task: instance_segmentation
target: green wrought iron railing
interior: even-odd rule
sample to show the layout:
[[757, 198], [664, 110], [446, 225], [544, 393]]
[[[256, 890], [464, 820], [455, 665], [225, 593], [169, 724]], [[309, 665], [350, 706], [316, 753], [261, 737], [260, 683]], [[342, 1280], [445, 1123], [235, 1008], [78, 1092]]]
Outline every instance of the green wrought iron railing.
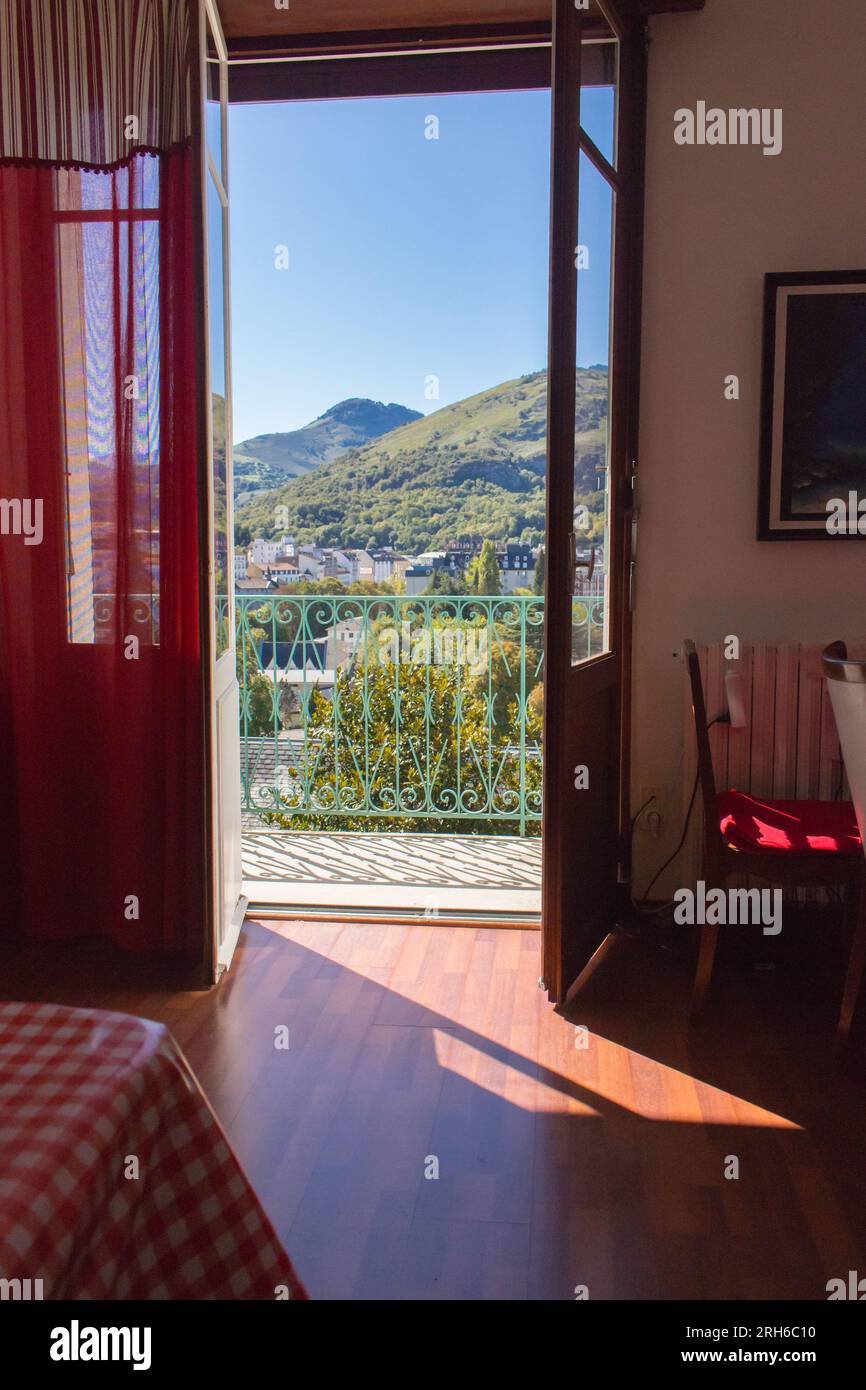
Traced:
[[[245, 815], [270, 826], [297, 829], [414, 829], [538, 835], [541, 815], [541, 735], [543, 692], [543, 598], [531, 596], [474, 597], [302, 594], [237, 598], [235, 607], [240, 708], [242, 806]], [[574, 601], [575, 655], [588, 657], [601, 648], [604, 599], [592, 597]]]

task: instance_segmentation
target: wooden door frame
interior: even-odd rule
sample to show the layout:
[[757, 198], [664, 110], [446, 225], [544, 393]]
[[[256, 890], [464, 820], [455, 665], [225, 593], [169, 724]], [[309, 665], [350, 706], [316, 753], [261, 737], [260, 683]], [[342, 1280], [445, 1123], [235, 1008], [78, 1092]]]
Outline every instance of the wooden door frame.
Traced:
[[623, 869], [630, 875], [629, 853], [631, 804], [630, 794], [632, 621], [636, 589], [636, 531], [639, 502], [638, 484], [645, 175], [648, 40], [646, 19], [633, 12], [623, 14], [613, 0], [599, 0], [620, 40], [619, 129], [630, 133], [617, 168], [622, 182], [617, 193], [617, 215], [614, 249], [614, 350], [613, 367], [622, 385], [612, 416], [611, 450], [614, 446], [613, 430], [617, 431], [616, 446], [628, 460], [629, 476], [621, 478], [615, 529], [611, 539], [618, 643], [621, 665], [621, 693], [618, 731], [620, 752], [619, 825]]
[[[575, 262], [579, 217], [577, 189], [581, 98], [581, 24], [572, 0], [555, 0], [551, 80], [551, 151], [574, 143], [574, 160], [551, 161], [550, 218], [548, 397], [544, 602], [544, 692], [542, 814], [542, 976], [539, 983], [555, 1001], [563, 997], [561, 950], [566, 880], [571, 868], [563, 841], [564, 823], [561, 770], [568, 755], [568, 673], [563, 662], [549, 660], [552, 649], [571, 639], [573, 583], [569, 555], [574, 510], [575, 392], [577, 312], [577, 271]], [[563, 469], [550, 466], [557, 457], [568, 461]], [[561, 390], [554, 375], [562, 373]], [[563, 281], [569, 288], [560, 294]]]
[[[392, 36], [392, 42], [384, 45], [373, 35], [351, 35], [353, 43], [344, 45], [337, 34], [327, 47], [322, 36], [309, 45], [262, 45], [262, 40], [239, 41], [229, 45], [229, 104], [248, 102], [320, 100], [550, 88], [551, 71], [551, 32], [526, 34], [517, 26], [487, 32], [483, 39], [451, 36], [446, 41]], [[614, 71], [610, 56], [614, 35], [594, 32], [594, 41], [584, 60], [584, 80], [589, 85], [612, 84]]]
[[[411, 36], [414, 45], [408, 50], [405, 32], [299, 36], [288, 40], [229, 39], [229, 101], [340, 99], [444, 91], [513, 90], [551, 86], [551, 38], [535, 28], [502, 26], [472, 33], [476, 48], [448, 52], [449, 47], [467, 43], [469, 28]], [[646, 18], [634, 0], [598, 0], [607, 22], [602, 31], [597, 16], [582, 26], [582, 37], [600, 45], [619, 40], [618, 130], [630, 132], [615, 171], [581, 128], [578, 146], [616, 188], [616, 213], [614, 241], [612, 322], [616, 327], [611, 369], [620, 385], [610, 407], [611, 447], [636, 462], [639, 400], [644, 156], [646, 121]], [[624, 846], [629, 826], [631, 627], [629, 596], [634, 492], [629, 479], [611, 499], [610, 559], [612, 644], [620, 663], [616, 740], [618, 750], [617, 833]], [[576, 103], [579, 111], [580, 80], [587, 78], [586, 52], [592, 54], [590, 70], [598, 83], [605, 76], [604, 56], [583, 44], [576, 66]], [[551, 699], [546, 676], [545, 761], [548, 757], [548, 712], [557, 697]], [[573, 236], [559, 238], [571, 257], [577, 240], [576, 227]], [[554, 588], [547, 575], [544, 622]], [[573, 512], [573, 494], [563, 500], [568, 517]], [[505, 63], [501, 44], [514, 44]], [[272, 56], [274, 61], [249, 64], [249, 59]], [[568, 168], [559, 176], [571, 180], [577, 171]], [[425, 49], [441, 49], [418, 54], [419, 41]], [[556, 873], [566, 871], [560, 859]], [[552, 484], [548, 469], [548, 500]]]
[[[293, 32], [288, 21], [284, 32], [238, 34], [232, 31], [226, 35], [230, 56], [280, 56], [316, 53], [328, 55], [391, 50], [417, 51], [419, 47], [462, 46], [500, 43], [503, 39], [550, 41], [552, 25], [549, 13], [527, 20], [492, 19], [473, 20], [470, 13], [460, 22], [423, 26], [406, 24], [383, 27], [311, 32]], [[584, 17], [584, 32], [587, 37], [606, 35], [611, 24], [668, 13], [698, 12], [705, 7], [706, 0], [609, 0], [595, 0], [596, 8]]]
[[[202, 720], [204, 760], [203, 784], [205, 892], [200, 980], [206, 988], [214, 984], [219, 975], [220, 933], [223, 915], [223, 862], [219, 828], [220, 792], [216, 776], [219, 749], [216, 726], [216, 609], [215, 572], [210, 563], [214, 532], [212, 433], [213, 427], [209, 331], [209, 233], [206, 209], [210, 156], [206, 130], [207, 74], [207, 48], [209, 34], [228, 56], [217, 0], [197, 0], [194, 14], [197, 54], [191, 85], [193, 180], [192, 224], [198, 252], [194, 263], [193, 298], [200, 331], [196, 343], [199, 511], [199, 629], [202, 676]], [[226, 396], [226, 485], [227, 583], [233, 609], [233, 522], [231, 376], [230, 267], [228, 221], [223, 204], [223, 302], [228, 321], [224, 327]], [[221, 148], [227, 150], [227, 80], [221, 76], [221, 97], [226, 94], [221, 119]], [[224, 165], [219, 170], [219, 187], [225, 196]]]
[[204, 775], [202, 781], [204, 892], [202, 908], [202, 949], [197, 971], [199, 985], [208, 988], [213, 982], [216, 960], [216, 899], [213, 886], [216, 880], [217, 851], [213, 831], [215, 800], [213, 781], [214, 740], [212, 722], [214, 652], [209, 558], [212, 532], [210, 497], [208, 434], [211, 428], [206, 320], [206, 295], [205, 222], [203, 192], [207, 170], [207, 153], [204, 108], [206, 90], [204, 48], [207, 21], [204, 0], [198, 0], [193, 15], [197, 60], [193, 66], [190, 97], [193, 116], [192, 153], [193, 163], [192, 198], [192, 226], [198, 252], [193, 264], [193, 296], [198, 332], [196, 344], [197, 418], [198, 452], [197, 469], [199, 505], [198, 516], [199, 550], [199, 650], [202, 676], [201, 689], [201, 719]]
[[[640, 373], [640, 342], [646, 112], [646, 23], [644, 17], [610, 0], [598, 0], [619, 43], [619, 65], [616, 170], [583, 138], [574, 139], [575, 158], [560, 160], [551, 177], [551, 301], [549, 374], [557, 362], [567, 379], [553, 401], [548, 434], [547, 510], [549, 534], [558, 538], [546, 552], [545, 611], [545, 648], [548, 653], [571, 632], [573, 583], [566, 539], [573, 526], [573, 468], [553, 469], [549, 462], [555, 455], [573, 457], [575, 420], [573, 379], [576, 366], [577, 284], [574, 250], [578, 243], [579, 198], [574, 197], [580, 150], [585, 152], [615, 191], [613, 234], [610, 384], [609, 615], [610, 651], [586, 662], [580, 670], [587, 692], [605, 683], [611, 659], [617, 663], [618, 696], [614, 723], [618, 880], [627, 881], [630, 834], [631, 651], [635, 553], [636, 489]], [[545, 695], [543, 819], [545, 884], [543, 890], [544, 933], [541, 982], [553, 1000], [561, 1003], [575, 982], [563, 978], [562, 944], [566, 925], [562, 916], [568, 878], [574, 872], [565, 849], [561, 772], [570, 757], [568, 720], [571, 672], [558, 660], [545, 668]], [[570, 0], [554, 0], [555, 23], [565, 27], [573, 41], [555, 55], [552, 77], [552, 143], [567, 150], [575, 129], [579, 130], [581, 22]]]

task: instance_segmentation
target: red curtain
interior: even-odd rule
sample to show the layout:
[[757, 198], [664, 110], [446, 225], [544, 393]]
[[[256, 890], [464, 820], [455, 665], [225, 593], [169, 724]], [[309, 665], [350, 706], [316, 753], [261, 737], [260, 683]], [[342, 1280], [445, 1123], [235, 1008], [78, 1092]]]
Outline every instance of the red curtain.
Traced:
[[189, 143], [165, 153], [138, 153], [110, 169], [75, 169], [19, 160], [0, 165], [0, 744], [2, 841], [7, 860], [0, 896], [20, 930], [32, 940], [104, 935], [130, 951], [168, 950], [202, 958], [205, 890], [204, 760], [199, 592], [198, 399], [194, 161]]

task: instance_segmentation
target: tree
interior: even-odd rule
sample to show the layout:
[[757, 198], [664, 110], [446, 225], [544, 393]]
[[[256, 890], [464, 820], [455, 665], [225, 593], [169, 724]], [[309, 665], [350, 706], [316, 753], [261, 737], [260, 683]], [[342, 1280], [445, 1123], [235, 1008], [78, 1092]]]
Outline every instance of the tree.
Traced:
[[[305, 759], [292, 775], [298, 780], [284, 795], [285, 812], [268, 814], [266, 822], [289, 829], [441, 831], [455, 833], [513, 834], [520, 815], [521, 791], [530, 812], [540, 807], [541, 764], [537, 748], [541, 719], [535, 703], [527, 715], [528, 750], [520, 766], [519, 651], [516, 643], [498, 641], [490, 659], [489, 676], [473, 675], [457, 662], [438, 664], [383, 659], [339, 670], [331, 700], [313, 692], [305, 720]], [[539, 834], [538, 820], [527, 821], [527, 832]], [[472, 818], [452, 818], [457, 810]], [[337, 814], [323, 814], [332, 806]]]
[[545, 549], [542, 545], [539, 549], [535, 567], [534, 575], [533, 590], [536, 595], [543, 595], [545, 591], [545, 572], [546, 558]]
[[257, 737], [266, 736], [274, 732], [274, 689], [273, 682], [261, 672], [247, 678], [246, 689], [242, 687], [241, 726], [242, 734], [247, 737]]
[[501, 576], [493, 541], [488, 539], [483, 542], [480, 555], [472, 561], [467, 569], [467, 580], [469, 591], [482, 595], [499, 595], [501, 591]]
[[424, 594], [435, 594], [449, 596], [464, 596], [468, 591], [466, 583], [445, 568], [435, 568], [430, 582], [424, 590]]
[[544, 687], [540, 681], [532, 690], [527, 701], [527, 736], [540, 744], [542, 739], [543, 721]]

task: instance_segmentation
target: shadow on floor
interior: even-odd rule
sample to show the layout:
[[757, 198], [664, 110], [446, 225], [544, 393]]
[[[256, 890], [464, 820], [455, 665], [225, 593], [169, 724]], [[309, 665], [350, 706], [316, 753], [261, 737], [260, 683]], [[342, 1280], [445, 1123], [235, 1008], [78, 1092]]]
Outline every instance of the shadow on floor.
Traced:
[[[698, 1033], [683, 1026], [689, 961], [681, 946], [623, 939], [577, 1003], [558, 1015], [537, 991], [538, 934], [431, 926], [395, 927], [250, 923], [230, 974], [215, 991], [183, 992], [163, 986], [158, 967], [85, 949], [25, 951], [7, 971], [6, 995], [122, 1009], [166, 1021], [188, 1056], [313, 1297], [347, 1299], [569, 1299], [584, 1284], [591, 1298], [823, 1299], [827, 1280], [866, 1267], [866, 1222], [862, 1201], [866, 1148], [862, 1076], [834, 1071], [829, 1046], [839, 979], [832, 942], [820, 962], [790, 961], [785, 971], [756, 971], [747, 951], [729, 951], [706, 1026]], [[274, 1048], [275, 1028], [289, 1028], [289, 1050]], [[736, 1158], [740, 1177], [725, 1177]]]

